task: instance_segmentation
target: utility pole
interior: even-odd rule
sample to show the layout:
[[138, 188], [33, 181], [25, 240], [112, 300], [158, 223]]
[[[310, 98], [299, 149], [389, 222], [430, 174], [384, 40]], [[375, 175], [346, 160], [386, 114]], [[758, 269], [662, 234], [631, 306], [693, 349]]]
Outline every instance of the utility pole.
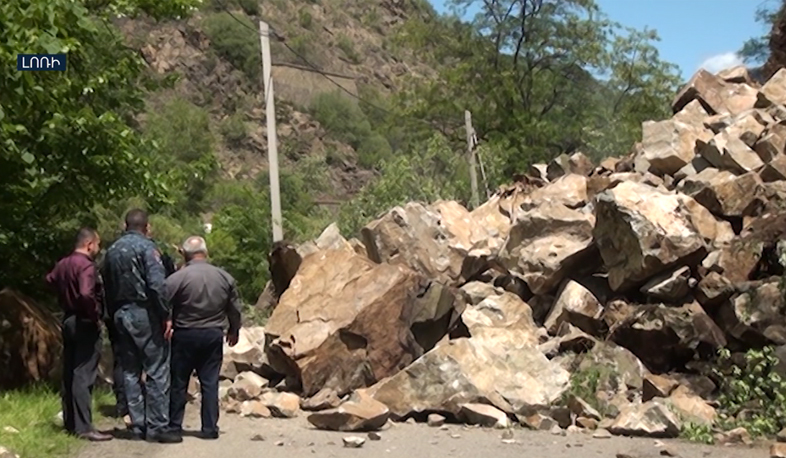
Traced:
[[270, 40], [270, 32], [269, 25], [260, 19], [259, 24], [259, 31], [262, 55], [263, 71], [263, 79], [266, 107], [267, 138], [268, 148], [269, 173], [273, 242], [283, 241], [282, 216], [280, 197], [277, 142], [275, 110], [271, 63]]
[[477, 177], [476, 170], [475, 134], [472, 126], [471, 115], [470, 111], [465, 110], [465, 125], [469, 159], [472, 196], [470, 204], [471, 209], [477, 208], [479, 205], [479, 198]]

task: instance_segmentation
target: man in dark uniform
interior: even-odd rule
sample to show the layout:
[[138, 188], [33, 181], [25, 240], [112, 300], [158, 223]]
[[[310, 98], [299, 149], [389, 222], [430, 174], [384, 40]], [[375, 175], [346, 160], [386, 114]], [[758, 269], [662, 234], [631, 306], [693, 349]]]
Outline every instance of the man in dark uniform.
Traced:
[[[122, 366], [120, 364], [119, 349], [117, 331], [114, 321], [114, 318], [109, 311], [108, 307], [103, 307], [103, 318], [111, 346], [113, 358], [113, 391], [116, 401], [116, 406], [115, 415], [119, 418], [123, 418], [127, 424], [130, 422], [129, 414], [124, 385], [124, 378]], [[160, 257], [165, 270], [165, 276], [168, 277], [177, 270], [173, 258], [165, 253]], [[98, 262], [101, 271], [103, 272], [103, 264], [104, 258], [102, 257]], [[99, 283], [104, 283], [100, 274], [97, 279]], [[144, 392], [144, 385], [142, 389]]]
[[64, 424], [67, 432], [91, 441], [105, 441], [113, 438], [95, 430], [92, 423], [91, 404], [92, 389], [96, 379], [100, 353], [101, 296], [94, 259], [100, 248], [100, 237], [94, 229], [84, 228], [78, 232], [75, 249], [70, 255], [60, 260], [55, 267], [46, 277], [46, 282], [57, 291], [59, 304], [64, 312], [62, 327], [63, 345], [63, 391], [62, 395]]
[[[125, 393], [131, 422], [131, 429], [135, 438], [143, 438], [151, 442], [170, 443], [181, 442], [183, 437], [168, 432], [170, 391], [170, 374], [169, 341], [171, 337], [171, 308], [167, 299], [164, 282], [166, 272], [156, 245], [147, 236], [150, 230], [148, 215], [145, 211], [136, 209], [128, 212], [125, 219], [126, 231], [108, 250], [104, 262], [104, 277], [107, 305], [116, 327], [120, 362], [123, 372]], [[141, 382], [141, 375], [144, 370], [146, 376], [144, 393]]]

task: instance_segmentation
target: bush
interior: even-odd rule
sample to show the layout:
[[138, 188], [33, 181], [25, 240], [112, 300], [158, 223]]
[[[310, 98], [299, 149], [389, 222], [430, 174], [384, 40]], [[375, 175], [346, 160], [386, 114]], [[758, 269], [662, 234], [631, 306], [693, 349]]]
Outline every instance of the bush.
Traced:
[[777, 433], [786, 426], [786, 411], [782, 408], [786, 400], [786, 381], [777, 373], [776, 368], [779, 362], [772, 347], [766, 347], [760, 350], [749, 350], [739, 364], [734, 364], [731, 353], [725, 349], [719, 353], [719, 369], [715, 372], [720, 381], [719, 412], [719, 426], [725, 429], [731, 429], [744, 426], [752, 436], [770, 436]]
[[374, 133], [362, 140], [357, 150], [359, 164], [366, 168], [374, 168], [382, 161], [390, 158], [392, 154], [392, 150], [390, 145], [386, 139], [380, 134]]
[[182, 98], [176, 98], [166, 103], [161, 109], [151, 112], [145, 127], [145, 134], [159, 145], [160, 151], [172, 158], [186, 162], [195, 161], [212, 152], [214, 139], [210, 129], [209, 116], [207, 112], [201, 108]]
[[341, 35], [338, 39], [338, 46], [350, 61], [356, 64], [360, 62], [361, 58], [355, 49], [352, 41], [345, 35]]
[[219, 129], [227, 145], [231, 147], [239, 147], [248, 136], [248, 129], [245, 122], [245, 114], [238, 112], [228, 117], [221, 122]]
[[336, 91], [317, 95], [312, 102], [311, 111], [316, 120], [332, 135], [338, 139], [356, 147], [364, 137], [369, 136], [371, 132], [371, 127], [363, 112], [351, 101], [340, 92]]
[[211, 258], [215, 264], [224, 268], [236, 279], [239, 291], [244, 301], [248, 303], [255, 303], [269, 277], [267, 257], [271, 244], [270, 207], [269, 195], [263, 190], [256, 189], [250, 182], [227, 182], [219, 184], [208, 198], [215, 208], [219, 208], [212, 220], [212, 232], [206, 236], [211, 252]]
[[[312, 52], [312, 42], [311, 38], [307, 33], [302, 35], [295, 36], [289, 41], [289, 45], [298, 55], [296, 60], [300, 60], [303, 58], [316, 65], [315, 59], [313, 59]], [[306, 61], [301, 64], [307, 65]], [[288, 49], [286, 53], [291, 53]]]
[[244, 72], [251, 79], [255, 81], [259, 79], [262, 70], [258, 35], [253, 31], [257, 29], [247, 16], [235, 14], [235, 19], [225, 11], [207, 15], [203, 20], [203, 28], [209, 39], [213, 48], [220, 56], [228, 61], [236, 68]]
[[260, 10], [259, 4], [259, 0], [237, 0], [240, 6], [246, 14], [251, 15], [258, 15]]
[[154, 170], [166, 171], [169, 202], [181, 211], [196, 213], [203, 210], [202, 203], [205, 192], [217, 178], [218, 170], [218, 162], [213, 153], [214, 138], [210, 130], [209, 117], [206, 111], [181, 98], [175, 98], [161, 109], [151, 114], [145, 129], [146, 136], [157, 143], [162, 154], [154, 159], [151, 165]]
[[307, 29], [311, 29], [312, 25], [312, 17], [310, 13], [308, 11], [304, 10], [300, 10], [298, 14], [298, 18], [300, 26]]
[[396, 155], [380, 163], [380, 176], [340, 209], [339, 225], [347, 235], [354, 235], [367, 223], [392, 207], [411, 201], [433, 202], [440, 199], [454, 199], [465, 202], [469, 195], [468, 177], [466, 178], [466, 167], [461, 156], [454, 154], [446, 139], [439, 134], [435, 134], [431, 139], [416, 147], [412, 155]]

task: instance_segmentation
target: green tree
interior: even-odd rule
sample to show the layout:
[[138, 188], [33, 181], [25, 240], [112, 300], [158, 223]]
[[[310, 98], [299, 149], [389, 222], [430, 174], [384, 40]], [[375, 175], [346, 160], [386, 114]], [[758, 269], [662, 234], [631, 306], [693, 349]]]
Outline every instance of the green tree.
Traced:
[[157, 18], [187, 14], [196, 2], [191, 0], [164, 2], [148, 0], [8, 0], [0, 4], [0, 59], [6, 63], [15, 62], [17, 53], [67, 53], [68, 65], [66, 72], [18, 72], [7, 69], [0, 76], [0, 168], [3, 172], [0, 191], [0, 257], [12, 268], [0, 269], [0, 286], [29, 286], [28, 291], [39, 291], [41, 274], [70, 243], [73, 229], [84, 221], [96, 221], [89, 213], [96, 203], [131, 195], [140, 195], [158, 202], [167, 181], [158, 179], [148, 165], [154, 149], [142, 141], [130, 124], [131, 117], [142, 108], [142, 87], [143, 62], [135, 51], [126, 47], [110, 20], [118, 13], [132, 16], [141, 13]]
[[746, 63], [761, 65], [765, 63], [770, 55], [769, 40], [773, 25], [777, 19], [783, 12], [786, 7], [786, 3], [782, 0], [765, 0], [758, 5], [755, 14], [756, 22], [760, 23], [765, 30], [764, 34], [760, 36], [748, 39], [743, 45], [739, 52]]
[[[653, 31], [629, 31], [608, 20], [592, 0], [453, 0], [455, 12], [461, 14], [471, 7], [478, 7], [479, 12], [470, 24], [453, 17], [415, 20], [405, 27], [400, 41], [428, 50], [423, 53], [436, 62], [441, 69], [438, 80], [412, 86], [399, 101], [408, 115], [443, 123], [452, 118], [459, 125], [464, 109], [471, 109], [478, 137], [505, 155], [505, 173], [518, 173], [532, 162], [546, 160], [558, 154], [591, 149], [600, 154], [620, 154], [619, 146], [640, 134], [640, 121], [659, 115], [667, 105], [677, 80], [674, 66], [659, 60], [652, 43], [657, 37]], [[615, 136], [614, 147], [604, 143]]]

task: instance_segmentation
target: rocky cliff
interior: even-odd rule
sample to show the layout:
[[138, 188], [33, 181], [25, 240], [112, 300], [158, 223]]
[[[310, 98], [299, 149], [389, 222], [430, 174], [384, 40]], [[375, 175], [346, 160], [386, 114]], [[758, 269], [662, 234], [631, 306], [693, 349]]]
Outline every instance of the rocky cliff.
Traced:
[[[372, 169], [358, 166], [358, 149], [317, 122], [312, 112], [312, 101], [321, 94], [336, 93], [364, 109], [373, 109], [364, 102], [378, 103], [390, 91], [400, 89], [406, 79], [427, 77], [435, 73], [412, 50], [398, 41], [403, 24], [410, 17], [434, 14], [427, 2], [396, 0], [363, 3], [340, 0], [303, 1], [296, 5], [288, 2], [224, 1], [212, 0], [187, 20], [156, 23], [139, 18], [122, 20], [117, 23], [132, 46], [140, 48], [144, 58], [158, 79], [172, 81], [168, 87], [149, 94], [147, 113], [159, 112], [174, 99], [186, 100], [209, 114], [210, 128], [219, 140], [215, 146], [223, 175], [232, 178], [252, 178], [267, 169], [267, 147], [262, 69], [257, 28], [260, 19], [268, 22], [274, 34], [271, 45], [276, 92], [279, 150], [283, 167], [289, 167], [306, 157], [323, 157], [332, 182], [329, 198], [342, 199], [352, 195], [373, 177]], [[149, 115], [139, 120], [144, 125]]]

